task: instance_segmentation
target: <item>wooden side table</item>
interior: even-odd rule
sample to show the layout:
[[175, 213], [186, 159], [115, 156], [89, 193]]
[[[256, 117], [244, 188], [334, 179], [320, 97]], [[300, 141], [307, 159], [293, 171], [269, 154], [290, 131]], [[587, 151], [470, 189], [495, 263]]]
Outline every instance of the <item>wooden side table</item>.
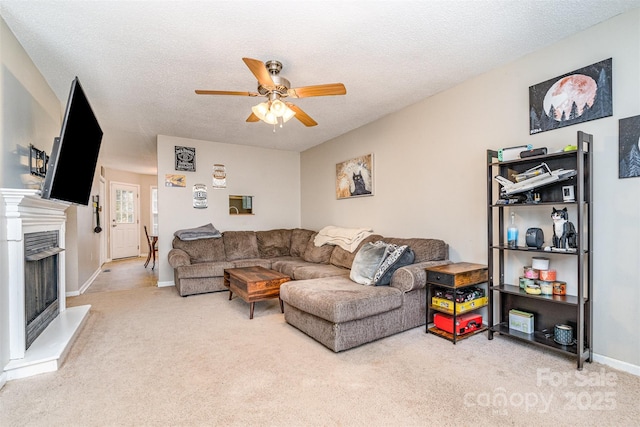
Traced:
[[[434, 334], [449, 340], [455, 344], [458, 340], [464, 339], [486, 330], [487, 326], [483, 322], [474, 330], [461, 334], [456, 325], [461, 315], [473, 312], [488, 304], [488, 297], [486, 296], [466, 302], [456, 302], [455, 294], [456, 290], [485, 283], [488, 281], [488, 269], [486, 265], [463, 262], [426, 268], [427, 299], [426, 304], [426, 332]], [[446, 331], [435, 326], [429, 327], [430, 319], [435, 311], [452, 317], [452, 332]], [[451, 290], [454, 294], [453, 301], [436, 299], [434, 302], [433, 293], [434, 286]]]

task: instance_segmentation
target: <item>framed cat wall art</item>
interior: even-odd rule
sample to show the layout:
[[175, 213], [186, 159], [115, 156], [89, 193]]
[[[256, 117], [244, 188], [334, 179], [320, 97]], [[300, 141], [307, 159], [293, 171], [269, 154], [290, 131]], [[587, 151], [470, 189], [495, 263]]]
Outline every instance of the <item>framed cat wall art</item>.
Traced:
[[374, 194], [373, 187], [373, 154], [369, 154], [353, 158], [336, 164], [336, 199], [344, 199], [356, 197], [371, 196]]

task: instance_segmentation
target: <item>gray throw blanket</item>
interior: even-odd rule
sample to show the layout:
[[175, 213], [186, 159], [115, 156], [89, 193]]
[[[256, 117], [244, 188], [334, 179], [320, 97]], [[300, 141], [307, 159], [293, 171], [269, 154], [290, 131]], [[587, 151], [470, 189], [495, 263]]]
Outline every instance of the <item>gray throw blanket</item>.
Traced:
[[210, 223], [199, 227], [188, 229], [179, 230], [174, 233], [174, 236], [179, 238], [180, 240], [187, 241], [200, 239], [217, 238], [222, 237], [222, 234]]

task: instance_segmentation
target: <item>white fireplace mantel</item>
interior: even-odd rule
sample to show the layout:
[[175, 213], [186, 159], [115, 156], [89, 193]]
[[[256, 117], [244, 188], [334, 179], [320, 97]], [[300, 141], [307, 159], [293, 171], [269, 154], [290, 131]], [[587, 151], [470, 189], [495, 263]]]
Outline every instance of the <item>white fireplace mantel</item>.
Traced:
[[65, 257], [63, 252], [58, 253], [58, 301], [60, 313], [32, 344], [27, 350], [25, 342], [25, 293], [24, 278], [25, 274], [24, 235], [28, 233], [48, 231], [58, 231], [60, 248], [65, 249], [65, 229], [66, 217], [65, 212], [69, 204], [43, 199], [37, 190], [0, 188], [0, 246], [0, 254], [5, 254], [6, 270], [1, 279], [6, 282], [8, 289], [8, 299], [7, 303], [9, 328], [9, 364], [4, 367], [5, 378], [9, 380], [57, 369], [89, 312], [90, 306], [74, 307], [72, 311], [66, 309]]

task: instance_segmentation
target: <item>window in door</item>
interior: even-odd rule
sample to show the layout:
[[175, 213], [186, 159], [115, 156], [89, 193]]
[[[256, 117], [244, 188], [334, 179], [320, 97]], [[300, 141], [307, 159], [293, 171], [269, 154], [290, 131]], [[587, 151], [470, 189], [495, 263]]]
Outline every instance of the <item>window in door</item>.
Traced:
[[157, 187], [153, 186], [151, 188], [151, 227], [153, 235], [158, 235], [158, 209], [157, 196], [158, 192], [157, 191]]

